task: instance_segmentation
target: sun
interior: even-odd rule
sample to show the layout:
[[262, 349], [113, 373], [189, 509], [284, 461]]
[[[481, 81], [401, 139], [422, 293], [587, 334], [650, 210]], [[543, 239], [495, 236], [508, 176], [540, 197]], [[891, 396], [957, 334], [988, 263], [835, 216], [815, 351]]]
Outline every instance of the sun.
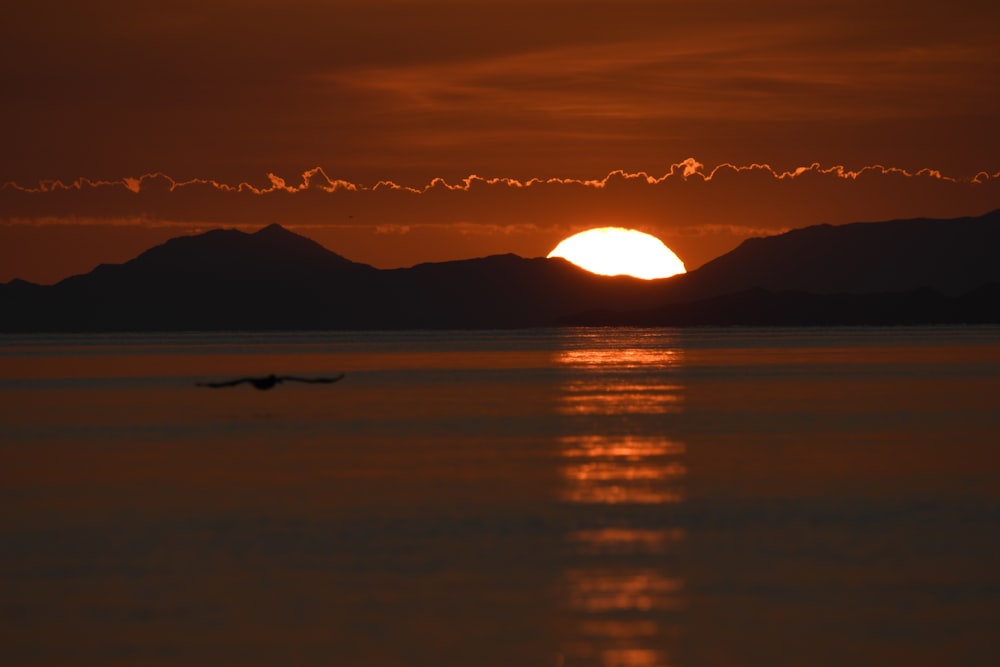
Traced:
[[654, 236], [636, 230], [617, 227], [592, 228], [562, 240], [548, 256], [563, 258], [591, 272], [602, 275], [627, 275], [644, 279], [664, 278], [687, 272], [683, 262], [660, 240]]

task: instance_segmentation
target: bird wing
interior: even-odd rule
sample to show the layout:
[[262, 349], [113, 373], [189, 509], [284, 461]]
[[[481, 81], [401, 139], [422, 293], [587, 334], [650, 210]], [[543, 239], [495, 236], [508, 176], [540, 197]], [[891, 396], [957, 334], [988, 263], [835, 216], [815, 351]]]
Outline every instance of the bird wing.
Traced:
[[334, 383], [344, 378], [344, 373], [337, 376], [329, 378], [324, 377], [316, 378], [305, 378], [293, 376], [283, 376], [279, 379], [282, 381], [291, 381], [309, 383], [322, 383], [326, 384], [330, 383]]
[[218, 382], [197, 382], [196, 385], [204, 387], [215, 388], [232, 387], [244, 383], [250, 382], [253, 378], [242, 378], [233, 380]]

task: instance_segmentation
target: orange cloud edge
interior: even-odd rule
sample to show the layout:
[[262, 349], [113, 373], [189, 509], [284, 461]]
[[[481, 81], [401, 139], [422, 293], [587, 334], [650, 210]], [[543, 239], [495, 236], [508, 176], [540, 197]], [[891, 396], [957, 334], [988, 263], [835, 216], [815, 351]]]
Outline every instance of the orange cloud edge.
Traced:
[[83, 177], [68, 182], [60, 180], [43, 180], [32, 186], [9, 181], [0, 186], [0, 191], [10, 190], [28, 193], [44, 193], [103, 188], [122, 188], [137, 194], [152, 182], [164, 182], [171, 191], [193, 186], [207, 186], [220, 191], [264, 195], [272, 193], [296, 193], [313, 190], [325, 192], [350, 191], [354, 192], [390, 190], [421, 194], [434, 190], [468, 191], [477, 185], [502, 186], [518, 189], [549, 185], [573, 185], [602, 189], [617, 180], [644, 182], [649, 185], [656, 185], [671, 179], [699, 179], [706, 183], [725, 173], [756, 172], [771, 176], [777, 180], [790, 180], [809, 175], [824, 175], [846, 180], [856, 180], [866, 175], [897, 176], [908, 178], [925, 178], [945, 182], [978, 184], [1000, 179], [1000, 172], [980, 171], [971, 177], [954, 177], [933, 168], [913, 170], [876, 164], [853, 169], [840, 165], [825, 167], [817, 162], [787, 170], [776, 169], [764, 162], [741, 165], [723, 163], [708, 169], [693, 157], [674, 164], [660, 177], [644, 171], [613, 170], [600, 179], [562, 178], [558, 177], [519, 179], [508, 177], [483, 177], [472, 173], [455, 184], [440, 177], [433, 178], [422, 186], [403, 185], [390, 180], [380, 180], [370, 185], [332, 178], [319, 166], [303, 171], [299, 184], [291, 184], [284, 178], [273, 173], [267, 173], [268, 185], [258, 186], [244, 181], [234, 185], [213, 179], [199, 178], [180, 180], [161, 172], [150, 172], [137, 177], [129, 176], [116, 180], [99, 180]]

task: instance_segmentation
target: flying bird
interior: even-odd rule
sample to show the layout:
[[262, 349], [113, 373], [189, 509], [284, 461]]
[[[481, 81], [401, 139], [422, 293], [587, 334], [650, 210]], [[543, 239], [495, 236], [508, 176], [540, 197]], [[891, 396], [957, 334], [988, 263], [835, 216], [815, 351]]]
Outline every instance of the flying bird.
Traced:
[[196, 382], [197, 386], [213, 388], [219, 388], [236, 386], [244, 383], [248, 383], [259, 390], [267, 390], [272, 388], [278, 384], [284, 382], [297, 382], [319, 384], [327, 384], [334, 383], [344, 378], [344, 373], [334, 377], [307, 378], [292, 376], [279, 376], [272, 374], [271, 375], [260, 377], [248, 377], [225, 381], [217, 382]]

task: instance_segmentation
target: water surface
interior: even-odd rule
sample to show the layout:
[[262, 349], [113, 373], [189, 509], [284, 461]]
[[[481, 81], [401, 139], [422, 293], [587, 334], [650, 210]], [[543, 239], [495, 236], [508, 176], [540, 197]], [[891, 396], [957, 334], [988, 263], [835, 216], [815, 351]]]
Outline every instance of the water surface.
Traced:
[[[632, 330], [586, 329], [555, 331], [0, 337], [0, 658], [9, 665], [556, 665], [603, 666], [993, 664], [1000, 597], [1000, 455], [1000, 328]], [[270, 391], [198, 388], [194, 382], [268, 373], [347, 376], [337, 385], [282, 385]]]

